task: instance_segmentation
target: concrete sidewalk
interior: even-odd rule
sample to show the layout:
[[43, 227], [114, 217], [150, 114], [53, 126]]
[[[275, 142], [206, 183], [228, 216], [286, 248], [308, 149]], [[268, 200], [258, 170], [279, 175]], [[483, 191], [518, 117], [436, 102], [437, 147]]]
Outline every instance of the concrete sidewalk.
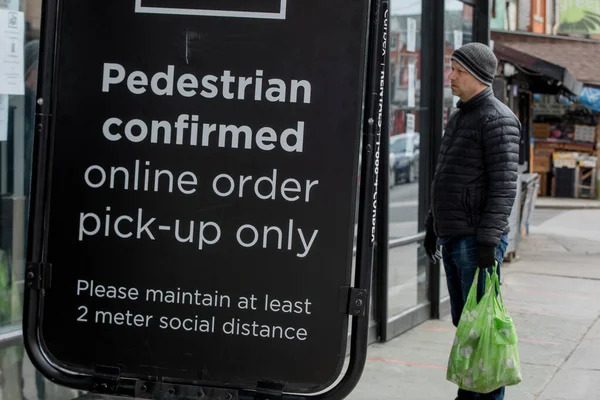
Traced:
[[[520, 340], [519, 346], [522, 365], [523, 381], [520, 385], [507, 388], [506, 400], [583, 400], [600, 399], [600, 225], [595, 224], [595, 235], [590, 235], [593, 240], [561, 236], [562, 219], [545, 222], [540, 229], [522, 242], [519, 262], [504, 265], [502, 290], [508, 309], [516, 324]], [[360, 383], [348, 399], [357, 400], [385, 399], [428, 400], [455, 400], [456, 386], [445, 379], [448, 357], [455, 330], [447, 317], [440, 321], [429, 321], [385, 344], [374, 344], [369, 349], [369, 358]], [[576, 218], [583, 224], [600, 216], [600, 210], [567, 211], [569, 219]]]

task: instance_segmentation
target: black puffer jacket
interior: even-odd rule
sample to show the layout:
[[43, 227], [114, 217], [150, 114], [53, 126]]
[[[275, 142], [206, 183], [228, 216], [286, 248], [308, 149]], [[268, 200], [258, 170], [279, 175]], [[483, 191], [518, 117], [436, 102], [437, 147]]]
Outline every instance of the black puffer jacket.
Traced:
[[497, 246], [503, 234], [508, 233], [508, 221], [516, 194], [518, 173], [520, 130], [520, 122], [507, 106], [495, 98], [491, 89], [487, 89], [465, 103], [459, 101], [458, 105], [459, 110], [449, 120], [443, 137], [431, 193], [431, 208], [427, 223], [429, 229], [433, 228], [438, 237], [450, 237], [466, 235], [475, 235], [479, 244], [490, 246]]

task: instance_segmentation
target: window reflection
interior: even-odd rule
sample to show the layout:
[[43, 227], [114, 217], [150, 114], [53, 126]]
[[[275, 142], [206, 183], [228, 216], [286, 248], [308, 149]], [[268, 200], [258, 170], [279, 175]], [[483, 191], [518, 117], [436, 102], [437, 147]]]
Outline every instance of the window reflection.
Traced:
[[[391, 75], [389, 84], [390, 96], [390, 156], [389, 229], [390, 240], [414, 235], [418, 233], [419, 189], [420, 130], [421, 74], [421, 1], [409, 0], [395, 0], [390, 3], [390, 59]], [[414, 306], [427, 302], [427, 278], [426, 269], [418, 266], [418, 244], [412, 244], [389, 250], [389, 316], [393, 317]]]
[[445, 14], [444, 19], [445, 21], [444, 66], [444, 127], [449, 118], [456, 109], [457, 97], [452, 95], [450, 81], [448, 77], [451, 72], [451, 54], [458, 48], [465, 44], [472, 42], [473, 18], [473, 7], [458, 0], [446, 0], [445, 5]]
[[[452, 114], [456, 111], [456, 104], [459, 98], [452, 95], [450, 81], [448, 77], [451, 72], [451, 57], [453, 52], [458, 48], [465, 44], [472, 42], [473, 30], [473, 14], [474, 8], [457, 0], [445, 0], [445, 13], [444, 18], [445, 22], [444, 67], [444, 103], [443, 120], [444, 127]], [[445, 271], [442, 264], [441, 269], [440, 294], [441, 299], [448, 296], [448, 292], [445, 274]]]
[[420, 132], [419, 134], [421, 63], [421, 2], [412, 0], [398, 0], [391, 3], [390, 32], [391, 37], [390, 54], [391, 77], [389, 82], [390, 96], [390, 221], [390, 239], [417, 234], [419, 158], [420, 152]]

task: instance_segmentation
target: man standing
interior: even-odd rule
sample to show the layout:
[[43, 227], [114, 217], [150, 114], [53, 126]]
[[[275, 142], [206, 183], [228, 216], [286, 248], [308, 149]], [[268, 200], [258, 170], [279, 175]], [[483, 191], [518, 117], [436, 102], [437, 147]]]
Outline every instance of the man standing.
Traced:
[[[452, 322], [457, 326], [477, 268], [490, 268], [503, 260], [507, 245], [508, 222], [516, 194], [518, 174], [520, 123], [508, 107], [494, 97], [491, 87], [497, 67], [497, 59], [489, 47], [480, 43], [470, 43], [456, 50], [452, 56], [452, 71], [449, 76], [453, 94], [459, 97], [458, 110], [449, 120], [443, 137], [431, 193], [431, 207], [426, 223], [425, 247], [429, 257], [436, 261], [438, 245], [442, 245], [442, 254], [451, 304]], [[504, 387], [488, 394], [479, 394], [459, 389], [457, 400], [504, 400]], [[485, 273], [479, 273], [479, 299], [482, 295], [485, 282]]]

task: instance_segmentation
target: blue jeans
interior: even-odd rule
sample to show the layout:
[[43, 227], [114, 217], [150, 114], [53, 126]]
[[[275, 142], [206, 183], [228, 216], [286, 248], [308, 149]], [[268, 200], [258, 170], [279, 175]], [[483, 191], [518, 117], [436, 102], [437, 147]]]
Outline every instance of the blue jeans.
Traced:
[[[465, 236], [441, 240], [442, 246], [442, 255], [446, 276], [450, 299], [452, 320], [454, 327], [458, 325], [469, 291], [473, 283], [476, 270], [477, 270], [477, 245], [475, 236]], [[501, 388], [487, 394], [479, 394], [460, 389], [458, 392], [458, 400], [504, 400], [505, 388]], [[496, 249], [496, 259], [498, 262], [498, 268], [497, 270], [500, 277], [500, 266], [504, 258], [508, 243], [508, 239], [504, 235]], [[478, 301], [483, 296], [485, 285], [485, 279], [486, 275], [483, 270], [479, 273], [478, 286]], [[490, 273], [493, 269], [489, 268]]]

